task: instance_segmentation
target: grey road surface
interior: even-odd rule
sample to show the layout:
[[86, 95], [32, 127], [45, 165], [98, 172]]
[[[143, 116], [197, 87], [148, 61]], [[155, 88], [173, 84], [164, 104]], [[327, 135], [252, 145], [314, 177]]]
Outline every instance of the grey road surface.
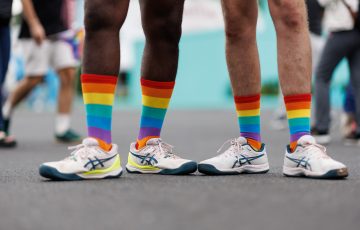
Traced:
[[[126, 173], [119, 179], [96, 181], [68, 182], [53, 182], [42, 179], [38, 174], [38, 167], [42, 162], [62, 159], [69, 154], [65, 146], [54, 142], [53, 135], [53, 118], [51, 114], [38, 114], [18, 110], [14, 124], [14, 131], [20, 144], [18, 148], [10, 151], [0, 150], [0, 230], [78, 230], [82, 229], [129, 230], [135, 229], [160, 230], [223, 230], [230, 229], [253, 230], [301, 230], [305, 229], [318, 230], [345, 230], [360, 229], [360, 147], [346, 147], [342, 144], [339, 132], [334, 130], [334, 140], [328, 148], [329, 154], [348, 165], [350, 169], [350, 177], [345, 180], [318, 180], [284, 177], [281, 172], [284, 150], [284, 146], [288, 141], [287, 131], [273, 131], [270, 126], [271, 117], [268, 111], [262, 116], [263, 139], [266, 143], [271, 165], [270, 173], [262, 175], [221, 176], [217, 177], [196, 175], [186, 176], [132, 175]], [[214, 155], [223, 142], [239, 133], [234, 111], [169, 111], [162, 135], [165, 141], [175, 145], [175, 150], [183, 156], [199, 161]], [[138, 127], [139, 112], [131, 111], [114, 113], [114, 142], [119, 143], [122, 159], [122, 164], [125, 165], [129, 143], [135, 139]], [[74, 128], [85, 135], [85, 120], [82, 112], [75, 112], [73, 120]]]

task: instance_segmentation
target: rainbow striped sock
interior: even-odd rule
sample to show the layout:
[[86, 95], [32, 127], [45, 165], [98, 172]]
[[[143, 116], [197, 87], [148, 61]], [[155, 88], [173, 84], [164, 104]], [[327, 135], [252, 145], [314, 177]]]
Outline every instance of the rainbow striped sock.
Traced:
[[311, 94], [303, 94], [299, 95], [284, 96], [285, 105], [286, 107], [288, 120], [289, 124], [290, 134], [290, 147], [291, 151], [294, 151], [297, 145], [297, 142], [302, 136], [310, 134], [310, 126], [311, 104]]
[[140, 149], [145, 146], [147, 141], [152, 138], [156, 138], [160, 137], [160, 133], [173, 90], [175, 82], [161, 82], [146, 80], [142, 78], [141, 80], [142, 94], [142, 101], [143, 105], [141, 118], [140, 131], [137, 139], [136, 148]]
[[248, 96], [236, 96], [234, 97], [240, 130], [240, 136], [245, 137], [250, 145], [255, 149], [258, 150], [260, 149], [262, 145], [260, 131], [260, 94], [256, 95]]
[[81, 79], [84, 103], [86, 108], [88, 135], [90, 137], [96, 138], [98, 140], [100, 147], [107, 151], [111, 150], [111, 145], [112, 141], [111, 134], [112, 106], [113, 106], [115, 90], [116, 90], [117, 78], [116, 76], [106, 76], [91, 74], [82, 74]]

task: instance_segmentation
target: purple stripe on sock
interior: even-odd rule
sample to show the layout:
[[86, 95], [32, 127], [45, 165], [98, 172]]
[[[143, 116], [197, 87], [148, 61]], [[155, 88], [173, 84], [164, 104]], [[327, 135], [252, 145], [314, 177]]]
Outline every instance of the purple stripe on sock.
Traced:
[[240, 136], [247, 138], [248, 138], [261, 142], [261, 137], [259, 133], [254, 133], [242, 132], [241, 131]]
[[111, 132], [112, 131], [109, 131], [94, 127], [88, 127], [88, 136], [100, 139], [109, 144], [112, 143]]
[[144, 127], [140, 129], [139, 135], [138, 139], [140, 140], [146, 137], [151, 136], [160, 136], [161, 129], [149, 127]]
[[296, 141], [301, 138], [301, 137], [305, 135], [309, 135], [311, 133], [307, 132], [300, 132], [296, 133], [290, 136], [290, 142], [292, 142]]

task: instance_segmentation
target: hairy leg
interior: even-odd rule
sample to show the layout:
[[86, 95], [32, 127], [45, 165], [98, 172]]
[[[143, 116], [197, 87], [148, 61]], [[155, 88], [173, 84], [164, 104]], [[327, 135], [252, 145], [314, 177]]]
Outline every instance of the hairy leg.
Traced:
[[260, 131], [260, 93], [261, 89], [260, 68], [258, 52], [256, 41], [256, 28], [258, 12], [257, 1], [235, 0], [222, 0], [222, 5], [225, 23], [226, 41], [226, 54], [228, 69], [232, 85], [240, 130], [240, 136], [245, 137], [248, 143], [255, 149], [260, 149], [262, 145]]
[[278, 58], [278, 69], [281, 87], [284, 97], [289, 125], [290, 133], [290, 150], [293, 151], [297, 148], [297, 141], [302, 137], [310, 134], [311, 94], [311, 83], [312, 69], [311, 50], [305, 1], [303, 0], [269, 0], [270, 12], [274, 22], [277, 36]]
[[309, 36], [305, 0], [269, 0], [269, 4], [271, 15], [273, 19], [277, 36], [278, 58], [279, 77], [283, 95], [303, 94], [311, 93], [311, 73], [312, 69], [310, 40]]
[[235, 96], [243, 96], [259, 94], [261, 89], [260, 72], [260, 68], [258, 50], [256, 40], [256, 28], [258, 13], [257, 1], [239, 0], [222, 0], [222, 5], [225, 23], [226, 41], [226, 52], [227, 64], [233, 90]]

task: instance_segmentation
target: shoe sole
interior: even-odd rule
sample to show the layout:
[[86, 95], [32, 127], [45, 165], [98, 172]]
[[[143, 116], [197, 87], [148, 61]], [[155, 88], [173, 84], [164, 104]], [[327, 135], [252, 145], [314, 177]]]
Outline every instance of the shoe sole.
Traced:
[[139, 169], [129, 165], [126, 165], [126, 169], [128, 173], [135, 174], [152, 174], [171, 175], [187, 175], [193, 173], [197, 171], [197, 163], [195, 162], [189, 162], [182, 165], [182, 166], [176, 169], [163, 169], [159, 171], [148, 171]]
[[349, 175], [348, 170], [347, 168], [343, 168], [331, 170], [327, 172], [324, 174], [319, 175], [315, 174], [312, 172], [305, 169], [296, 168], [298, 169], [296, 170], [295, 170], [292, 168], [284, 168], [283, 173], [285, 176], [290, 177], [304, 177], [318, 179], [341, 179], [345, 178]]
[[267, 164], [263, 164], [265, 165], [261, 168], [254, 169], [256, 168], [249, 169], [249, 167], [241, 167], [234, 169], [231, 171], [222, 171], [218, 169], [214, 166], [209, 164], [199, 164], [198, 167], [198, 171], [206, 175], [210, 175], [214, 176], [219, 175], [230, 175], [249, 174], [264, 174], [268, 172], [269, 170], [269, 165]]
[[41, 165], [39, 169], [39, 173], [42, 177], [56, 181], [77, 181], [81, 180], [98, 179], [111, 179], [118, 178], [122, 175], [122, 171], [121, 167], [118, 173], [114, 175], [107, 175], [103, 177], [87, 177], [85, 178], [80, 176], [76, 174], [67, 174], [61, 173], [56, 169], [45, 165]]

